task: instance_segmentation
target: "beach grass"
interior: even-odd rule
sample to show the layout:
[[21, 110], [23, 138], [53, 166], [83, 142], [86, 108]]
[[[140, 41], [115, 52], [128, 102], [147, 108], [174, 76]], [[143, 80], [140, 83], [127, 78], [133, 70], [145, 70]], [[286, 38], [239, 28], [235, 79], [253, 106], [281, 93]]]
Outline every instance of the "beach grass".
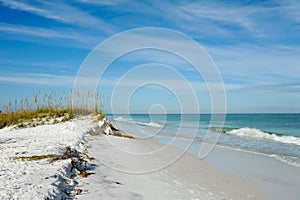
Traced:
[[30, 98], [27, 96], [20, 100], [15, 99], [8, 102], [8, 104], [3, 106], [0, 115], [0, 129], [9, 126], [15, 125], [19, 128], [47, 124], [53, 124], [61, 122], [69, 121], [76, 116], [81, 115], [97, 114], [99, 119], [104, 119], [104, 114], [102, 108], [101, 97], [98, 92], [93, 93], [88, 91], [76, 91], [67, 92], [60, 94], [54, 91], [55, 92], [41, 94], [40, 92], [34, 95]]

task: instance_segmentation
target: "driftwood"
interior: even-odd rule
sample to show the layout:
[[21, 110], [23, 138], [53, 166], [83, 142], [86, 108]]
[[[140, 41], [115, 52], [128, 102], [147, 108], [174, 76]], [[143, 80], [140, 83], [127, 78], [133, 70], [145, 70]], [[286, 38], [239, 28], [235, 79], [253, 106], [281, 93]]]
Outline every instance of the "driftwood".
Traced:
[[63, 160], [72, 158], [76, 157], [79, 158], [83, 157], [80, 152], [75, 149], [72, 149], [72, 148], [68, 146], [60, 150], [61, 153], [50, 160], [50, 162], [53, 162], [59, 160]]
[[114, 126], [109, 120], [108, 123], [108, 124], [112, 131], [119, 131], [119, 129]]
[[112, 124], [113, 123], [108, 120], [109, 119], [104, 118], [104, 119], [98, 122], [98, 128], [100, 128], [100, 133], [105, 133], [103, 134], [109, 135], [113, 133], [113, 131], [119, 131], [119, 129]]
[[100, 131], [100, 134], [112, 135], [113, 136], [122, 137], [131, 139], [135, 139], [133, 138], [135, 137], [121, 133], [119, 128], [117, 128], [107, 119], [105, 118], [101, 121], [99, 121], [98, 126], [99, 129], [100, 127], [99, 133]]
[[57, 186], [59, 191], [58, 193], [54, 194], [49, 193], [47, 197], [44, 199], [74, 199], [76, 195], [80, 195], [83, 191], [81, 189], [77, 187], [78, 183], [75, 179], [79, 176], [84, 178], [96, 173], [92, 170], [95, 170], [96, 166], [97, 165], [87, 162], [91, 160], [93, 160], [88, 155], [68, 146], [60, 150], [61, 151], [60, 155], [58, 155], [54, 158], [51, 159], [50, 162], [55, 162], [53, 161], [61, 160], [70, 159], [70, 168], [66, 168], [66, 173], [64, 176], [58, 175], [60, 182]]

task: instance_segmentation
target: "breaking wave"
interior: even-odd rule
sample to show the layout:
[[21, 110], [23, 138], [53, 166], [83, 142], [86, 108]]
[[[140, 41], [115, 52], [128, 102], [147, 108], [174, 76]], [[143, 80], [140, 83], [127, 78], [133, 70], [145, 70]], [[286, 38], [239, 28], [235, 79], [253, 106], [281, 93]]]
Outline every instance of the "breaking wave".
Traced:
[[118, 117], [113, 120], [117, 121], [128, 122], [143, 126], [159, 127], [162, 127], [162, 125], [156, 122], [152, 121], [148, 123], [146, 122], [135, 121], [133, 120], [121, 117]]
[[246, 137], [250, 138], [259, 139], [270, 140], [283, 143], [291, 144], [300, 145], [300, 138], [298, 137], [281, 134], [274, 133], [270, 132], [263, 132], [262, 130], [254, 128], [250, 128], [246, 127], [237, 129], [235, 128], [225, 128], [211, 127], [210, 130], [214, 132], [219, 132], [227, 134], [235, 135], [241, 137]]

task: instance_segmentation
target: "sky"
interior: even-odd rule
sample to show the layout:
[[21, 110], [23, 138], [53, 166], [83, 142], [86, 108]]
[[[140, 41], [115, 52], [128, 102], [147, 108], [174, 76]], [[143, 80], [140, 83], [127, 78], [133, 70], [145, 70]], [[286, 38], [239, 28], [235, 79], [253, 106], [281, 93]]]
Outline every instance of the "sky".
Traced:
[[[199, 43], [211, 58], [217, 67], [224, 84], [226, 95], [226, 109], [228, 113], [300, 113], [300, 89], [300, 1], [294, 0], [259, 0], [223, 1], [219, 0], [193, 1], [176, 1], [168, 0], [164, 1], [104, 0], [44, 1], [0, 0], [0, 106], [7, 105], [9, 100], [20, 99], [28, 95], [29, 97], [38, 92], [59, 91], [63, 92], [71, 90], [81, 65], [93, 49], [102, 42], [121, 32], [144, 27], [157, 27], [177, 31]], [[184, 96], [186, 102], [191, 97], [188, 90], [181, 81], [185, 81], [192, 85], [202, 113], [210, 113], [212, 105], [211, 96], [201, 75], [188, 63], [177, 56], [169, 53], [155, 50], [143, 50], [125, 55], [112, 63], [101, 79], [98, 90], [105, 97], [103, 100], [105, 112], [110, 113], [112, 109], [111, 102], [119, 106], [124, 101], [128, 101], [131, 113], [144, 113], [154, 108], [163, 109], [170, 113], [180, 113], [181, 100], [177, 96]], [[113, 89], [120, 78], [137, 66], [144, 66], [143, 73], [137, 73], [135, 77], [122, 82], [121, 91], [129, 87], [135, 88], [140, 80], [151, 80], [155, 82], [162, 80], [179, 90], [175, 94], [167, 87], [160, 87], [160, 85], [147, 85], [136, 89], [131, 98], [125, 100], [121, 97], [114, 99]], [[177, 71], [184, 79], [181, 79], [169, 72], [153, 71], [153, 66], [145, 67], [149, 63], [159, 63]], [[149, 37], [155, 37], [163, 43], [167, 41], [175, 44], [179, 43], [178, 38], [152, 34]], [[190, 113], [197, 112], [192, 102], [185, 112]], [[125, 112], [124, 107], [118, 106], [116, 112]], [[113, 48], [121, 48], [122, 44], [117, 44]]]

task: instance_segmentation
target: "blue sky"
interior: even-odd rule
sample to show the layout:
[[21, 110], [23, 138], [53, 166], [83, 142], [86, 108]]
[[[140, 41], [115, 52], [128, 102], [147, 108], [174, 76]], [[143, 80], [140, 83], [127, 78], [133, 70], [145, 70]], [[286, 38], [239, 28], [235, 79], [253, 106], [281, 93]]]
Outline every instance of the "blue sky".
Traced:
[[[104, 0], [100, 1], [86, 0], [62, 1], [26, 1], [0, 0], [0, 89], [1, 95], [0, 106], [7, 104], [8, 100], [22, 97], [36, 93], [38, 90], [47, 91], [57, 90], [62, 91], [71, 89], [78, 70], [82, 62], [93, 48], [104, 40], [115, 34], [129, 29], [145, 27], [160, 27], [175, 30], [183, 33], [192, 38], [204, 47], [216, 64], [220, 71], [225, 84], [227, 99], [227, 111], [236, 113], [243, 112], [300, 112], [300, 66], [299, 62], [300, 54], [300, 2], [295, 0], [251, 1], [152, 1]], [[201, 89], [201, 77], [197, 75], [185, 64], [169, 55], [147, 52], [140, 52], [138, 57], [129, 55], [121, 59], [111, 67], [104, 78], [107, 85], [100, 92], [110, 98], [114, 80], [132, 66], [149, 62], [164, 60], [173, 61], [166, 63], [180, 71], [194, 86], [199, 88], [198, 99], [202, 103], [201, 112], [209, 112], [209, 94]], [[140, 90], [135, 94], [131, 104], [132, 112], [144, 112], [146, 107], [156, 103], [166, 105], [168, 112], [178, 112], [178, 106], [176, 100], [170, 93], [154, 87], [147, 88]], [[109, 112], [109, 100], [105, 100], [106, 112]], [[167, 79], [170, 77], [158, 74], [157, 77]], [[181, 85], [174, 80], [169, 80], [175, 85]], [[134, 81], [128, 85], [134, 86]], [[146, 78], [140, 74], [139, 78]]]

